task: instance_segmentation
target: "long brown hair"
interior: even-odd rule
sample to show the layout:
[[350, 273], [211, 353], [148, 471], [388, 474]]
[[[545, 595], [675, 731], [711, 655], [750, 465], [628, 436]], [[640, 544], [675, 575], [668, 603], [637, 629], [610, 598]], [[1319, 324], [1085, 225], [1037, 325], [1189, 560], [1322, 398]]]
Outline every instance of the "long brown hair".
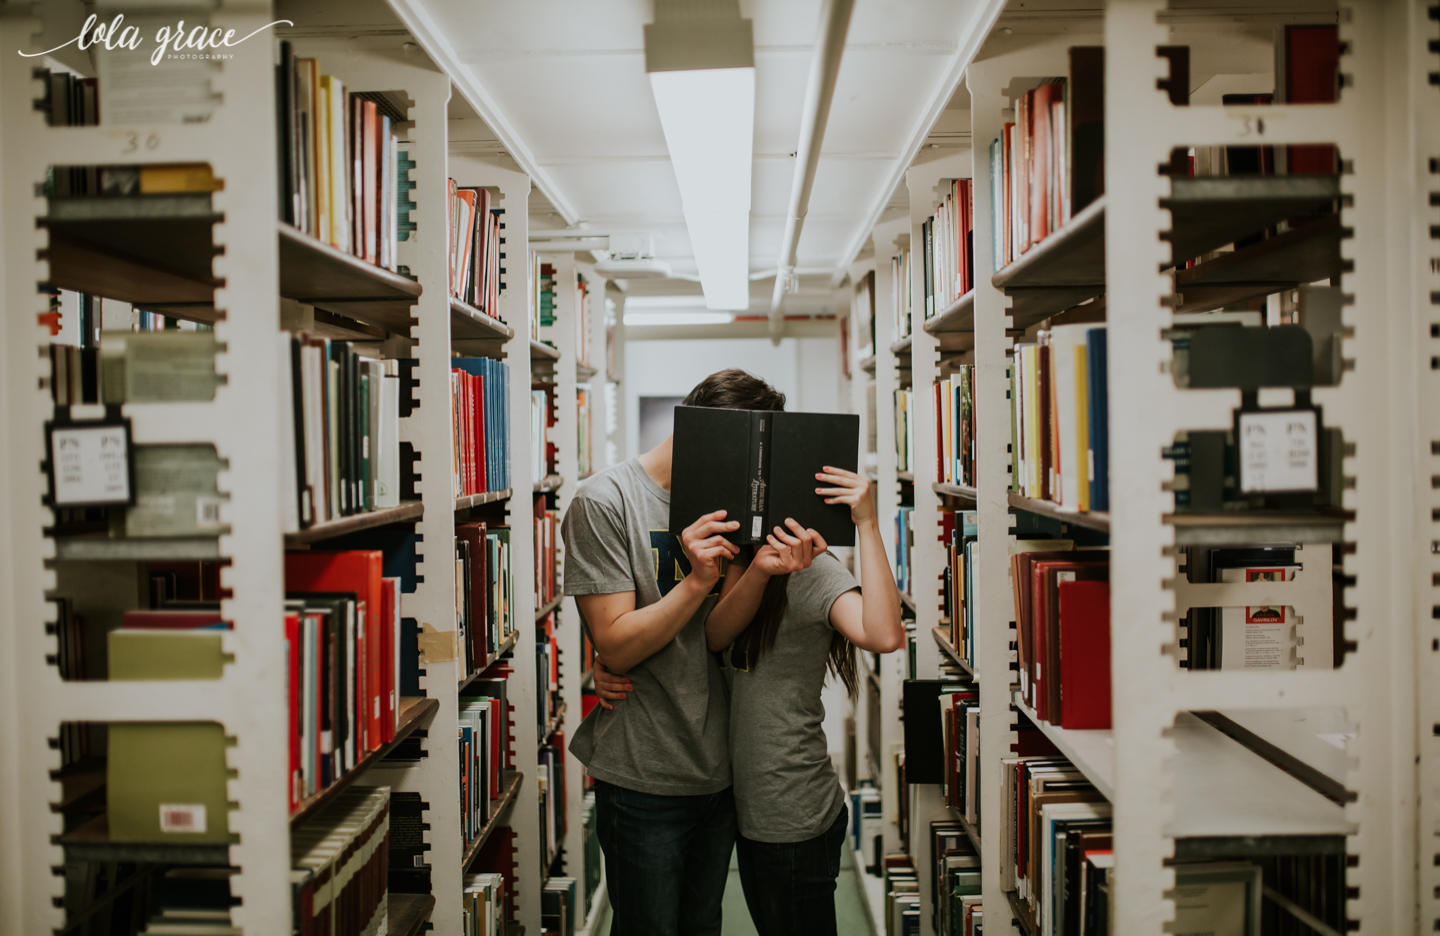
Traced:
[[[734, 409], [761, 410], [783, 410], [786, 396], [761, 379], [741, 369], [730, 368], [711, 374], [694, 387], [684, 400], [682, 405]], [[770, 578], [767, 583], [755, 616], [736, 640], [731, 653], [742, 652], [747, 666], [753, 666], [763, 654], [773, 649], [782, 619], [788, 607], [788, 586], [790, 574]], [[849, 694], [854, 697], [859, 689], [853, 646], [839, 631], [832, 634], [827, 666], [845, 685]]]

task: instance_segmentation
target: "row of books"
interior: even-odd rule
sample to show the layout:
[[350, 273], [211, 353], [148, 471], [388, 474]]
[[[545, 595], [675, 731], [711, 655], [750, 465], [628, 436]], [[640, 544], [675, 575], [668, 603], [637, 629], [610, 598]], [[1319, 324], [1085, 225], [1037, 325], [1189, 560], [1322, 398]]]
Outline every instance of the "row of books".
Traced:
[[1040, 85], [1015, 99], [1015, 122], [1004, 124], [1000, 138], [990, 146], [996, 269], [1014, 262], [1104, 191], [1099, 174], [1103, 158], [1103, 90], [1103, 49], [1078, 47], [1070, 49], [1070, 76]]
[[574, 288], [574, 343], [576, 360], [578, 364], [587, 366], [591, 363], [589, 338], [591, 314], [588, 283], [582, 274], [577, 272]]
[[973, 222], [974, 216], [972, 179], [957, 179], [943, 183], [948, 189], [933, 214], [921, 225], [924, 247], [923, 270], [925, 305], [925, 315], [927, 319], [939, 313], [970, 291], [974, 285], [973, 246]]
[[942, 530], [941, 537], [946, 549], [946, 566], [943, 575], [943, 601], [950, 629], [949, 642], [959, 655], [974, 669], [975, 661], [975, 629], [974, 579], [973, 572], [978, 539], [978, 515], [976, 511], [944, 511], [942, 515]]
[[974, 382], [974, 365], [965, 364], [933, 386], [933, 402], [937, 428], [937, 481], [946, 484], [976, 487], [976, 420]]
[[911, 314], [913, 307], [912, 260], [912, 251], [903, 248], [891, 261], [891, 283], [892, 325], [891, 340], [892, 344], [910, 336], [912, 332]]
[[941, 790], [943, 800], [977, 831], [980, 825], [979, 740], [979, 688], [972, 680], [963, 679], [941, 687], [938, 694], [942, 735], [942, 748], [945, 753]]
[[[43, 113], [48, 126], [94, 126], [99, 124], [98, 79], [82, 77], [71, 72], [45, 69], [37, 72], [36, 77], [43, 82], [44, 96], [34, 102], [35, 108]], [[45, 185], [45, 194], [62, 196], [95, 193], [99, 191], [99, 167], [55, 166], [50, 169]]]
[[[1002, 810], [1001, 888], [1016, 892], [1031, 932], [1103, 935], [1110, 933], [1111, 875], [1113, 868], [1111, 805], [1069, 761], [1055, 755], [1023, 755], [1002, 760], [1004, 803]], [[1196, 931], [1196, 927], [1177, 927], [1177, 932]], [[1235, 933], [1259, 933], [1258, 928]]]
[[898, 472], [913, 472], [915, 467], [914, 446], [914, 432], [913, 421], [916, 404], [914, 391], [907, 389], [898, 389], [894, 391], [896, 467]]
[[[360, 357], [351, 341], [336, 341], [302, 333], [282, 336], [287, 341], [292, 403], [289, 411], [293, 424], [295, 501], [299, 527], [303, 528], [347, 516], [400, 505], [400, 452], [399, 425], [401, 401], [400, 361]], [[161, 332], [147, 337], [157, 345], [161, 339], [192, 338], [196, 344], [212, 333]], [[135, 339], [129, 336], [123, 340], [128, 347]], [[178, 356], [171, 354], [166, 357], [174, 363]]]
[[540, 254], [532, 250], [530, 254], [530, 281], [532, 285], [530, 296], [530, 304], [531, 334], [538, 338], [542, 335], [541, 328], [547, 329], [554, 325], [557, 301], [556, 290], [556, 268], [551, 264], [543, 261]]
[[[62, 595], [48, 599], [55, 607], [54, 633], [57, 653], [48, 660], [55, 666], [61, 679], [67, 681], [83, 680], [89, 678], [90, 656], [85, 631], [85, 619], [75, 609], [73, 600]], [[63, 722], [58, 737], [62, 768], [83, 762], [95, 749], [91, 724], [84, 722]]]
[[1069, 539], [1017, 539], [1012, 543], [1010, 561], [1016, 623], [1020, 692], [1040, 718], [1068, 729], [1110, 728], [1111, 722], [1109, 550], [1079, 548]]
[[1108, 510], [1108, 422], [1106, 332], [1104, 324], [1059, 325], [1038, 334], [1036, 343], [1016, 345], [1009, 370], [1011, 414], [1011, 490], [1031, 498], [1049, 501], [1068, 509], [1103, 512]]
[[496, 872], [466, 874], [463, 879], [464, 905], [462, 911], [462, 936], [505, 936], [504, 910], [506, 902], [506, 884], [504, 875]]
[[[1182, 667], [1194, 670], [1294, 670], [1301, 650], [1295, 629], [1299, 619], [1294, 606], [1277, 605], [1189, 609], [1182, 621]], [[1294, 582], [1304, 566], [1296, 552], [1319, 552], [1322, 570], [1330, 560], [1328, 547], [1313, 547], [1302, 551], [1293, 544], [1256, 545], [1224, 548], [1192, 547], [1185, 550], [1185, 574], [1191, 582]], [[1332, 647], [1307, 643], [1303, 651], [1322, 660], [1333, 655]], [[1318, 630], [1323, 621], [1311, 620]], [[1326, 586], [1332, 577], [1324, 572]]]
[[584, 924], [589, 902], [581, 902], [580, 882], [576, 878], [553, 876], [546, 879], [542, 893], [542, 911], [541, 918], [543, 931], [560, 936], [574, 936], [577, 927]]
[[492, 193], [486, 188], [459, 186], [453, 178], [448, 183], [447, 222], [449, 252], [448, 277], [449, 294], [494, 318], [503, 320], [500, 313], [499, 296], [504, 287], [501, 280], [504, 239], [501, 234], [503, 209], [492, 208]]
[[485, 521], [473, 520], [457, 524], [455, 529], [456, 557], [456, 605], [459, 651], [465, 674], [470, 675], [481, 671], [494, 662], [501, 647], [518, 628], [513, 612], [513, 569], [511, 547], [511, 530], [508, 526]]
[[542, 854], [546, 868], [550, 868], [558, 857], [567, 831], [566, 805], [567, 791], [565, 764], [565, 731], [559, 730], [538, 749], [537, 767], [539, 782], [539, 806], [540, 810]]
[[559, 526], [558, 511], [547, 506], [545, 494], [536, 494], [534, 505], [535, 567], [536, 607], [543, 607], [555, 599], [558, 593], [558, 562]]
[[937, 936], [979, 936], [983, 928], [983, 915], [981, 903], [981, 870], [980, 857], [960, 824], [952, 820], [937, 820], [930, 823], [930, 834], [932, 918]]
[[883, 854], [883, 810], [881, 792], [868, 780], [861, 780], [858, 787], [849, 791], [850, 844], [859, 859], [863, 862], [868, 873], [879, 877]]
[[531, 392], [531, 414], [530, 434], [532, 483], [542, 482], [546, 477], [556, 472], [557, 449], [550, 432], [556, 424], [556, 403], [555, 399], [556, 385], [552, 383], [534, 383]]
[[367, 755], [394, 740], [399, 718], [402, 656], [398, 601], [401, 581], [382, 575], [383, 553], [377, 550], [290, 553], [286, 555], [285, 582], [287, 597], [286, 637], [289, 687], [291, 808], [335, 782]]
[[509, 427], [510, 367], [506, 363], [483, 357], [451, 359], [453, 464], [452, 469], [452, 487], [457, 497], [506, 490], [511, 486], [509, 459], [510, 431]]
[[883, 862], [883, 888], [885, 896], [884, 915], [885, 936], [921, 936], [921, 903], [919, 875], [909, 854], [905, 852], [885, 855]]
[[[583, 899], [585, 908], [592, 906], [595, 894], [601, 883], [603, 868], [603, 860], [598, 833], [596, 794], [591, 790], [587, 789], [582, 797], [581, 810], [584, 883]], [[587, 783], [591, 782], [587, 774], [583, 779]]]
[[467, 845], [481, 834], [497, 808], [504, 790], [504, 773], [513, 766], [512, 711], [508, 699], [510, 668], [505, 664], [497, 664], [488, 671], [490, 675], [470, 681], [459, 700], [458, 747], [460, 771], [459, 780], [462, 836]]
[[296, 57], [289, 41], [282, 41], [276, 75], [280, 218], [302, 232], [347, 253], [392, 271], [398, 269], [397, 246], [402, 219], [399, 145], [395, 127], [407, 119], [407, 113], [383, 92], [349, 92], [337, 77], [321, 74], [317, 59]]
[[[390, 787], [354, 786], [344, 791], [291, 835], [291, 880], [294, 932], [303, 934], [324, 933], [336, 936], [362, 936], [383, 931], [388, 919], [389, 871]], [[181, 921], [170, 918], [173, 928], [153, 928], [154, 933], [232, 932], [197, 927], [212, 916], [197, 915], [195, 929], [180, 929]]]
[[225, 382], [215, 369], [215, 354], [221, 349], [212, 330], [169, 330], [161, 331], [102, 331], [98, 347], [83, 347], [54, 343], [49, 346], [51, 397], [56, 406], [100, 403], [206, 401], [213, 399], [216, 388]]

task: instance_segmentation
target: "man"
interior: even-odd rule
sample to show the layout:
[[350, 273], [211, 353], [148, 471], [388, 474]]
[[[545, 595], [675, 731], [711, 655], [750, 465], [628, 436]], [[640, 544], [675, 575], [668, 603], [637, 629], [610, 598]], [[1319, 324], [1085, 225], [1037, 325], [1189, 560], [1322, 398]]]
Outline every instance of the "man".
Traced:
[[[728, 746], [728, 696], [720, 665], [706, 647], [704, 622], [718, 595], [723, 564], [739, 551], [722, 536], [739, 528], [720, 511], [697, 518], [678, 539], [668, 531], [672, 441], [669, 437], [651, 451], [596, 475], [579, 489], [564, 518], [565, 594], [573, 595], [604, 667], [626, 675], [637, 692], [625, 706], [594, 709], [575, 733], [570, 747], [596, 781], [597, 829], [605, 860], [614, 936], [719, 936], [722, 902], [736, 830]], [[731, 369], [712, 374], [691, 391], [684, 405], [739, 409], [782, 410], [786, 397], [747, 372]]]

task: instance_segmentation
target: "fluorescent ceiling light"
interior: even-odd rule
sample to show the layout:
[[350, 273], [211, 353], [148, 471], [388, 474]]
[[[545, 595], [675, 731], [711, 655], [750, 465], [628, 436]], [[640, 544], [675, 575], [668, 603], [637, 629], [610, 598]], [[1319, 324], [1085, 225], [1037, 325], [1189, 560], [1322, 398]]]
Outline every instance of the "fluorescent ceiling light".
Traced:
[[733, 323], [735, 317], [732, 313], [720, 311], [631, 311], [627, 308], [624, 318], [624, 325], [629, 326], [713, 325]]
[[749, 308], [749, 224], [755, 100], [755, 72], [753, 66], [676, 71], [652, 71], [649, 76], [682, 200], [683, 210], [707, 305], [711, 309], [741, 310]]

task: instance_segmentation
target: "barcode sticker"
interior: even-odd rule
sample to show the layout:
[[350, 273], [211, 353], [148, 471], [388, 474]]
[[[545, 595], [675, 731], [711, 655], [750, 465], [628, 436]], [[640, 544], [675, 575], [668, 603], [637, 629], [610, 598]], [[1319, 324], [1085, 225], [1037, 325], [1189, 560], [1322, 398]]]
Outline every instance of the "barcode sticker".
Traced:
[[161, 833], [204, 833], [207, 828], [206, 806], [202, 804], [162, 804], [158, 807]]
[[752, 539], [758, 539], [761, 535], [763, 518], [759, 515], [752, 516], [752, 529], [750, 535]]
[[196, 524], [198, 528], [215, 528], [221, 525], [220, 511], [221, 500], [213, 497], [197, 496], [195, 500]]

